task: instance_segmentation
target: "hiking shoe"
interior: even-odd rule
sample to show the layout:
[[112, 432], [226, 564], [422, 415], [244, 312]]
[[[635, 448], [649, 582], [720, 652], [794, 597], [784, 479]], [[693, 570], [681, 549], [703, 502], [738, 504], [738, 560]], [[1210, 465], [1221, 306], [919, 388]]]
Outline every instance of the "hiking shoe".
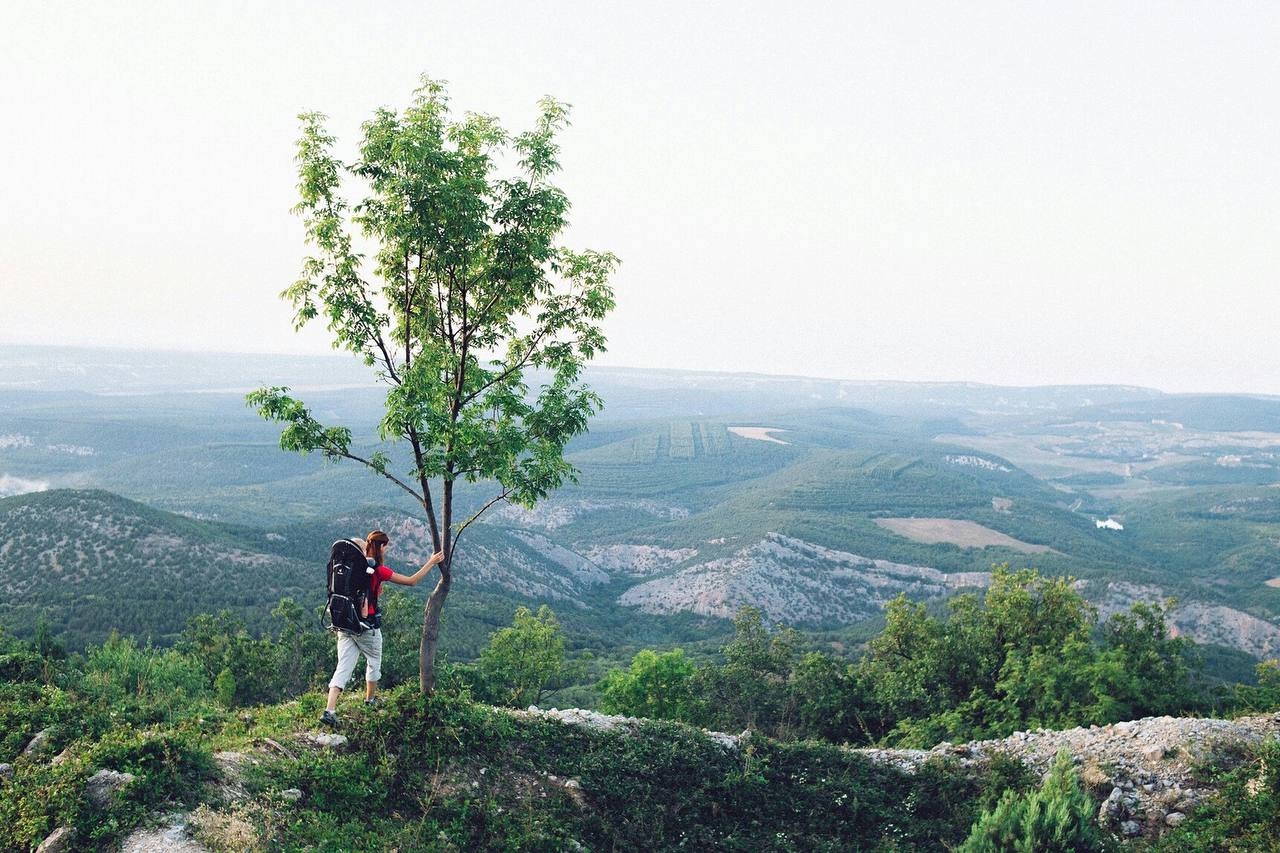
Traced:
[[381, 698], [378, 697], [375, 697], [364, 700], [364, 703], [367, 708], [373, 708], [377, 706], [381, 706], [383, 703]]
[[320, 721], [323, 724], [332, 728], [337, 728], [339, 721], [335, 712], [326, 709], [322, 714]]

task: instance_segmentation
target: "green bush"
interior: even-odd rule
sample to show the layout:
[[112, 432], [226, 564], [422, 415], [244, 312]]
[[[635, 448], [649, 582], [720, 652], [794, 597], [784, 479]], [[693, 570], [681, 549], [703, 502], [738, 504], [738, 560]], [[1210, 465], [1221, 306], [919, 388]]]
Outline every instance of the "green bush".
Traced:
[[983, 812], [973, 826], [967, 839], [958, 849], [960, 853], [1077, 853], [1106, 850], [1095, 820], [1097, 805], [1081, 787], [1069, 754], [1064, 751], [1058, 754], [1049, 774], [1040, 788], [1032, 793], [1022, 793], [1015, 790], [1006, 791], [994, 808]]
[[870, 734], [901, 746], [928, 748], [941, 740], [961, 741], [1005, 736], [1019, 729], [1111, 723], [1143, 716], [1177, 713], [1197, 707], [1201, 701], [1191, 678], [1189, 640], [1169, 637], [1165, 607], [1138, 604], [1128, 613], [1116, 615], [1098, 630], [1095, 613], [1065, 577], [1047, 578], [1032, 570], [1010, 571], [1007, 566], [996, 566], [984, 598], [969, 594], [952, 599], [948, 619], [933, 618], [926, 607], [900, 596], [886, 607], [886, 628], [868, 643], [868, 653], [857, 667], [858, 678], [871, 695]]
[[600, 683], [601, 709], [606, 713], [658, 719], [685, 721], [691, 719], [692, 693], [690, 683], [695, 671], [693, 663], [686, 658], [682, 649], [659, 654], [651, 650], [642, 650], [636, 654], [627, 670], [615, 669], [610, 671]]
[[565, 665], [564, 638], [555, 614], [545, 604], [535, 613], [524, 607], [516, 609], [512, 625], [494, 633], [487, 648], [482, 651], [477, 667], [482, 696], [501, 705], [520, 708], [538, 704], [549, 684], [561, 674]]
[[204, 672], [196, 659], [179, 651], [139, 648], [133, 638], [123, 638], [113, 633], [106, 643], [89, 651], [76, 687], [81, 694], [98, 708], [114, 712], [144, 724], [165, 720], [170, 721], [201, 713], [204, 704], [211, 696]]

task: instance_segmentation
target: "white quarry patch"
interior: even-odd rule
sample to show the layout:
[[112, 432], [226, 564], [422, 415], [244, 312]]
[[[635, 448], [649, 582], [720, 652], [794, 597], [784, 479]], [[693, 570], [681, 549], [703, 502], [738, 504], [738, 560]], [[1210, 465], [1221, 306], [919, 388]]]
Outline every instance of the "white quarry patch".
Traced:
[[976, 467], [985, 470], [1009, 473], [1011, 469], [1005, 466], [984, 458], [973, 455], [949, 455], [945, 457], [945, 461], [951, 464], [963, 466]]
[[50, 486], [49, 482], [23, 478], [5, 474], [0, 474], [0, 498], [48, 490]]
[[736, 426], [737, 427], [726, 427], [729, 432], [744, 438], [770, 442], [786, 445], [791, 444], [775, 437], [770, 433], [781, 432], [786, 432], [787, 430], [779, 428], [769, 428]]
[[627, 574], [637, 576], [649, 576], [668, 570], [697, 555], [698, 551], [694, 548], [684, 548], [672, 549], [649, 545], [616, 544], [605, 546], [596, 546], [587, 551], [585, 556], [601, 568], [613, 574]]
[[31, 438], [25, 435], [17, 433], [9, 433], [7, 434], [0, 434], [0, 450], [13, 448], [30, 447], [33, 445]]
[[91, 447], [79, 445], [67, 444], [53, 444], [46, 445], [46, 449], [51, 451], [84, 457], [95, 455], [96, 451]]
[[903, 591], [914, 598], [936, 598], [963, 587], [988, 585], [989, 573], [981, 572], [947, 574], [929, 567], [894, 563], [830, 549], [771, 532], [764, 540], [725, 558], [708, 561], [632, 587], [619, 597], [618, 602], [653, 614], [690, 611], [704, 615], [730, 618], [746, 603], [761, 609], [769, 620], [795, 624], [849, 624], [878, 614], [885, 603]]
[[1110, 517], [1104, 520], [1095, 519], [1095, 524], [1097, 529], [1104, 529], [1120, 531], [1124, 530], [1124, 526], [1112, 518]]

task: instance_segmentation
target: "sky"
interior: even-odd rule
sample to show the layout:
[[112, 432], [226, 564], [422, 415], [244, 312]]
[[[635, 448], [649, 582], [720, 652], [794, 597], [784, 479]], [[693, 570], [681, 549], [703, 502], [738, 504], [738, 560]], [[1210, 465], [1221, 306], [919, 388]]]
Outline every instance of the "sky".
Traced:
[[573, 202], [567, 245], [614, 251], [621, 259], [603, 364], [880, 380], [968, 381], [1012, 385], [1121, 383], [1176, 391], [1280, 392], [1280, 5], [1260, 2], [887, 3], [525, 2], [55, 2], [0, 6], [0, 343], [299, 353], [330, 351], [322, 327], [294, 332], [290, 307], [277, 295], [297, 277], [306, 249], [294, 206], [297, 113], [319, 109], [348, 152], [374, 108], [405, 106], [421, 74], [447, 80], [454, 108], [495, 114], [510, 131], [528, 127], [544, 94], [573, 104], [558, 181]]

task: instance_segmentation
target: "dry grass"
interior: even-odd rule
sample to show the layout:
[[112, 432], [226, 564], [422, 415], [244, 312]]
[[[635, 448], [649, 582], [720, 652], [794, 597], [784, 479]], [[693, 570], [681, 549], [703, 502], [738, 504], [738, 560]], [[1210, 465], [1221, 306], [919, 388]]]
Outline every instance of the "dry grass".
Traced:
[[991, 546], [1003, 547], [1029, 554], [1055, 552], [1047, 546], [1027, 543], [971, 521], [936, 518], [877, 518], [876, 524], [897, 534], [918, 542], [929, 544], [945, 543], [970, 548], [979, 548]]
[[195, 838], [217, 853], [241, 853], [263, 851], [267, 849], [266, 843], [251, 819], [240, 809], [220, 811], [212, 809], [206, 805], [201, 805], [190, 815], [189, 825]]

